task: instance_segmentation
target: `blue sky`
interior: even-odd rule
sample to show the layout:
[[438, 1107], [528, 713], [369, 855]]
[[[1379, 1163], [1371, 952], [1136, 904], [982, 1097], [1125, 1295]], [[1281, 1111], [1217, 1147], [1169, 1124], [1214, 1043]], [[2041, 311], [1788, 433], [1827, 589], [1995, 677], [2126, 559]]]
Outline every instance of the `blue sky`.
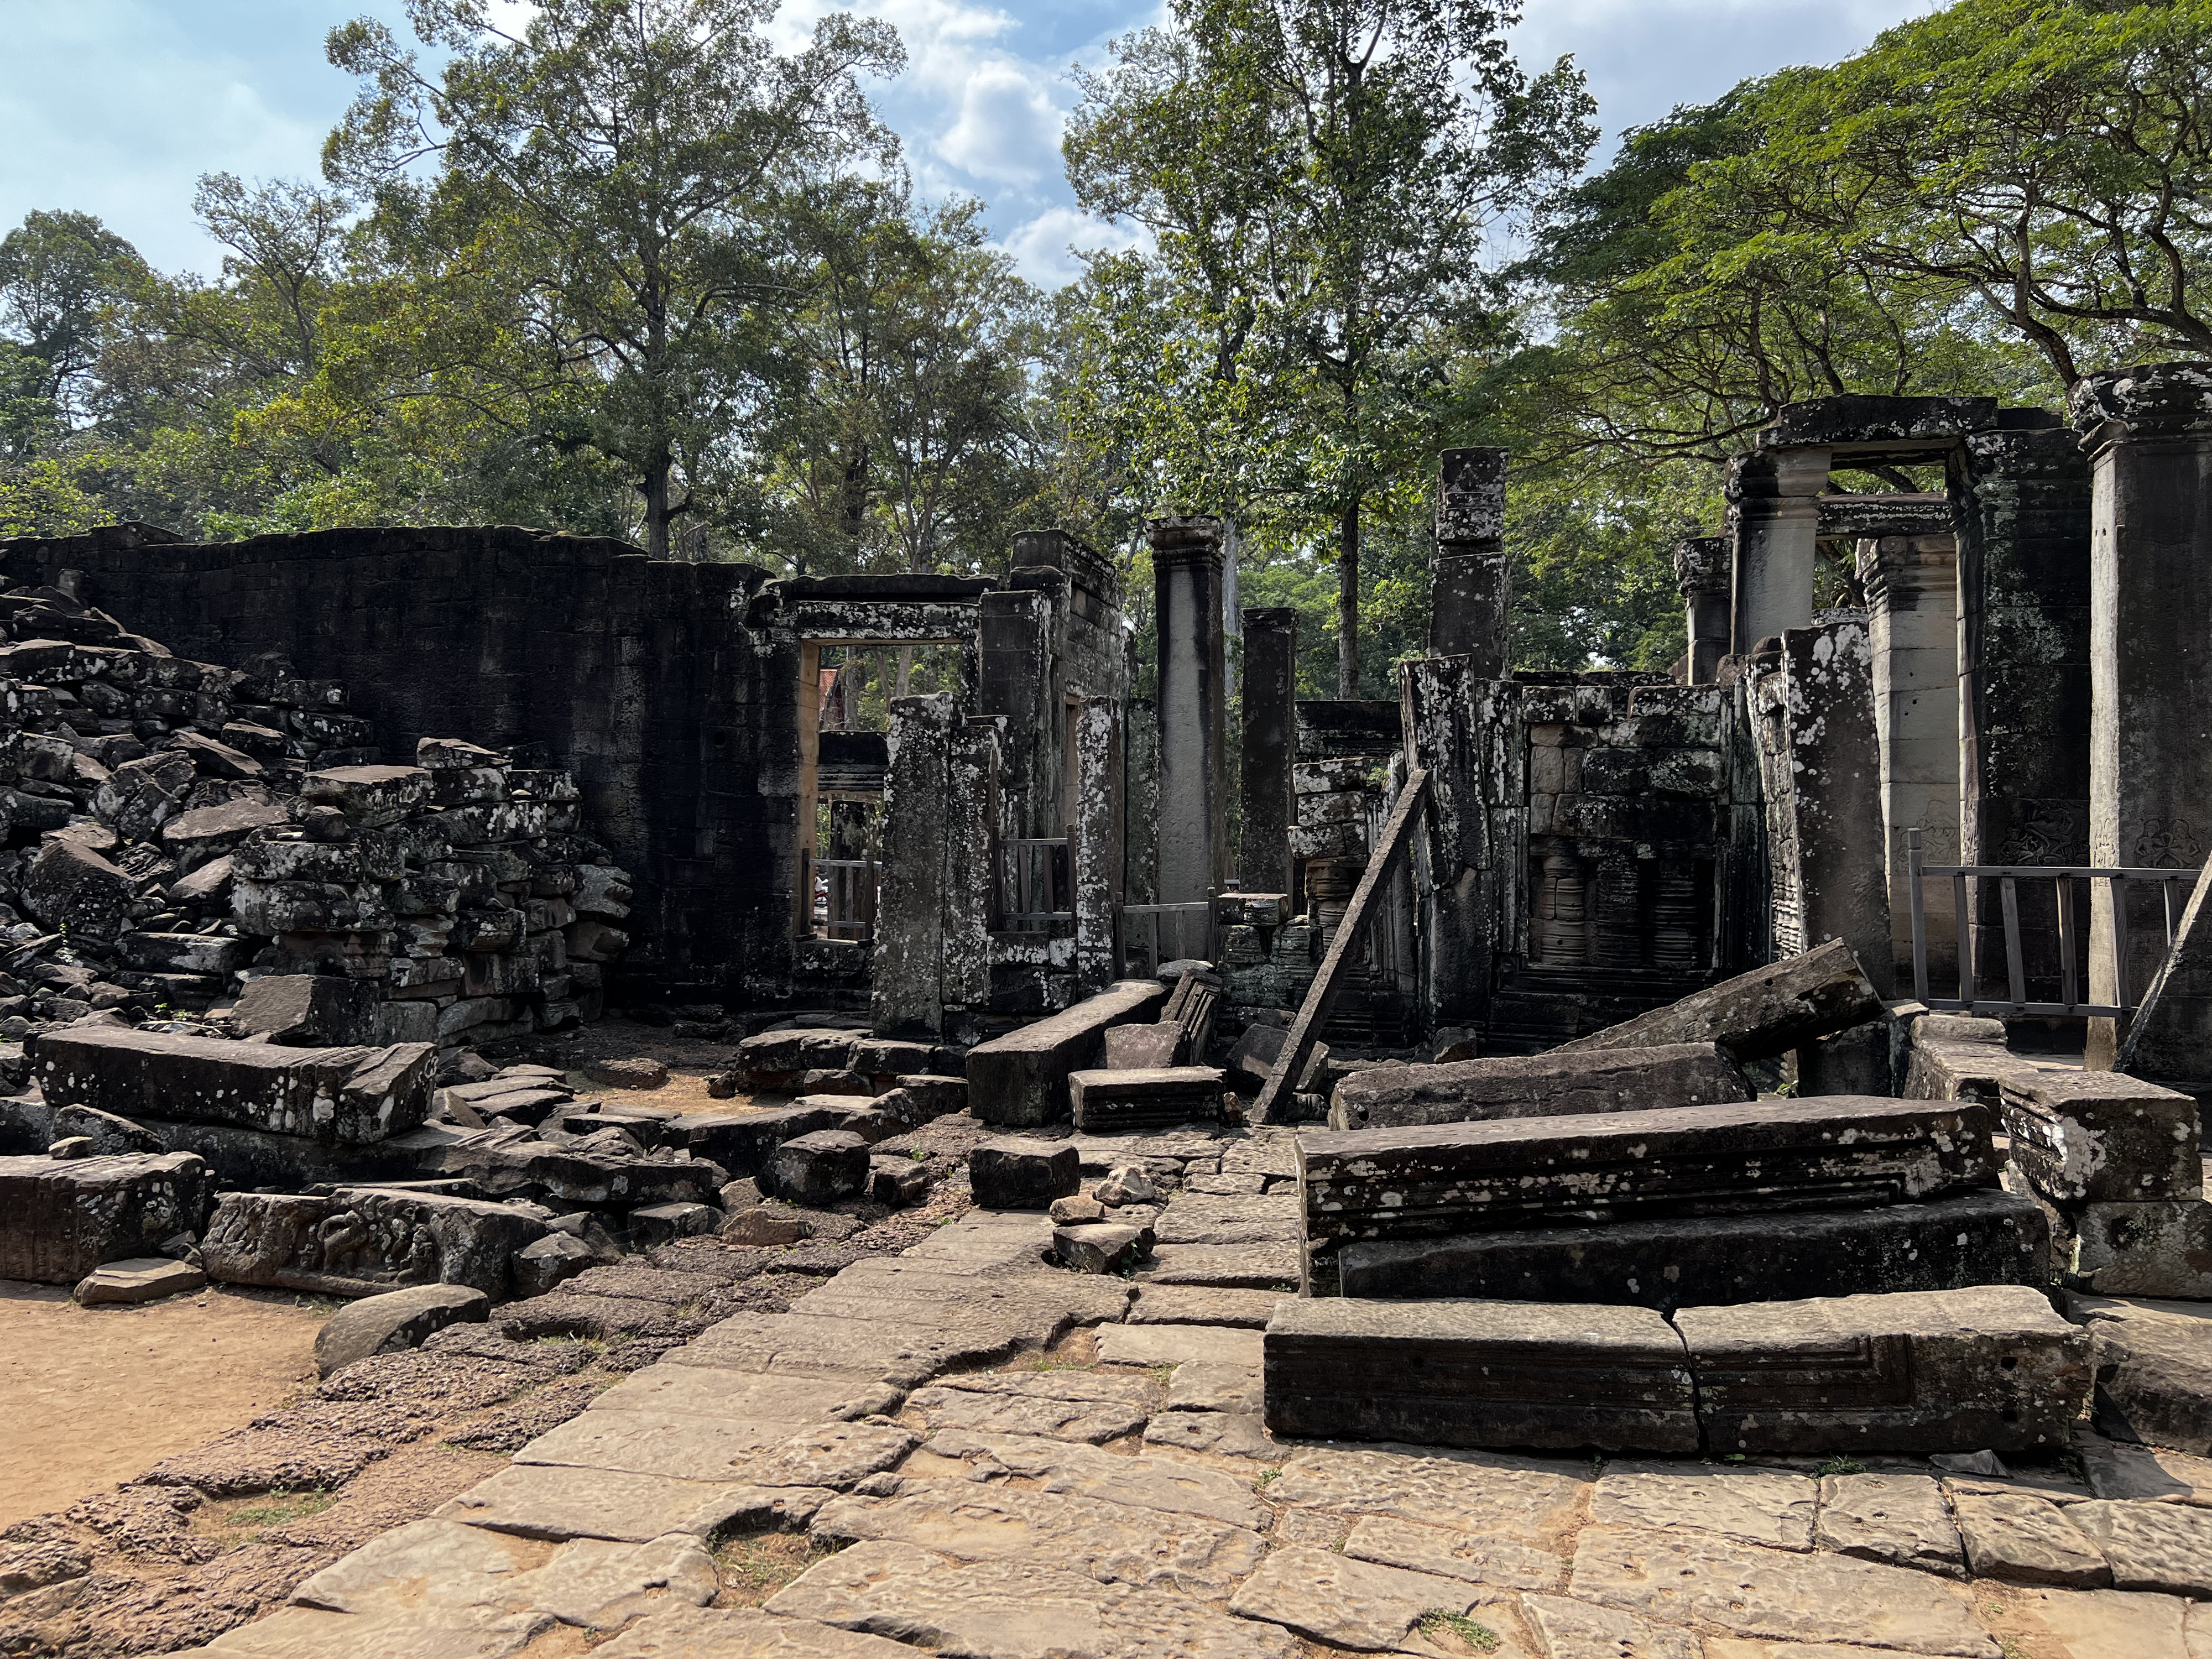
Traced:
[[[213, 270], [218, 257], [190, 215], [195, 179], [214, 170], [254, 177], [313, 175], [322, 138], [352, 95], [351, 82], [324, 62], [321, 40], [331, 26], [364, 12], [401, 22], [397, 0], [0, 0], [10, 65], [0, 91], [0, 226], [38, 208], [93, 210], [161, 268]], [[801, 33], [813, 16], [833, 9], [874, 11], [898, 26], [912, 60], [904, 76], [876, 90], [878, 107], [902, 137], [920, 185], [933, 195], [964, 191], [985, 200], [994, 234], [1033, 278], [1051, 283], [1073, 273], [1069, 246], [1111, 246], [1127, 239], [1076, 214], [1059, 167], [1059, 125], [1075, 96], [1066, 70], [1072, 61], [1096, 61], [1107, 38], [1156, 20], [1159, 5], [1118, 0], [790, 0], [778, 28]], [[1933, 9], [1933, 0], [1528, 0], [1518, 48], [1532, 69], [1571, 52], [1588, 70], [1608, 134], [1658, 116], [1675, 103], [1709, 99], [1745, 76], [1793, 63], [1830, 62], [1863, 46], [1882, 27]]]

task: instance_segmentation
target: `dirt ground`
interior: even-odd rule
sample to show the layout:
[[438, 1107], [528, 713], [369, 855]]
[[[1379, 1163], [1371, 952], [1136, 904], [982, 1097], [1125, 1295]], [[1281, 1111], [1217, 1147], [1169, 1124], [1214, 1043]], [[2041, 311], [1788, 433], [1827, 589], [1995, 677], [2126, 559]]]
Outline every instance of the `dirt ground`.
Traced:
[[191, 1449], [281, 1404], [313, 1383], [313, 1338], [335, 1306], [285, 1292], [265, 1293], [218, 1287], [141, 1307], [79, 1308], [69, 1299], [70, 1287], [0, 1279], [0, 1527], [69, 1504], [84, 1493], [133, 1477], [161, 1457]]

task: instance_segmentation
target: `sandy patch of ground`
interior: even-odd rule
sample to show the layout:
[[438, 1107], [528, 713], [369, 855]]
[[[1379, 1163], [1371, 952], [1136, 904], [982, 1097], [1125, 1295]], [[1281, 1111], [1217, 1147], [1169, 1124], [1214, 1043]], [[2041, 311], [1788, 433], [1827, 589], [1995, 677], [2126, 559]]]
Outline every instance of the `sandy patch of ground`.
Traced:
[[133, 1477], [164, 1456], [191, 1449], [288, 1401], [313, 1382], [313, 1341], [331, 1308], [292, 1294], [245, 1291], [219, 1287], [139, 1307], [79, 1308], [69, 1300], [69, 1286], [0, 1281], [0, 1419], [9, 1454], [0, 1459], [0, 1526], [66, 1505], [87, 1492]]

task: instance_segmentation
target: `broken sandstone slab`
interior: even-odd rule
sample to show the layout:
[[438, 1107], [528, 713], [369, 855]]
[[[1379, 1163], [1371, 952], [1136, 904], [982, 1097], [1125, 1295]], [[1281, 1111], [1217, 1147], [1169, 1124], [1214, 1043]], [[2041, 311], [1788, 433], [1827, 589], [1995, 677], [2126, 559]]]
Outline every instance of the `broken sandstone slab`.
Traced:
[[50, 1105], [82, 1103], [120, 1115], [233, 1126], [355, 1145], [374, 1142], [422, 1125], [429, 1111], [436, 1048], [430, 1043], [312, 1049], [235, 1042], [108, 1026], [75, 1026], [42, 1036], [36, 1059], [36, 1077]]
[[2042, 1292], [2025, 1286], [1990, 1286], [1682, 1310], [1674, 1316], [1696, 1376], [1701, 1419], [1711, 1449], [1755, 1454], [1802, 1455], [1869, 1450], [1937, 1452], [1990, 1448], [2002, 1451], [2061, 1449], [2089, 1390], [2087, 1338], [2053, 1312]]
[[1265, 1332], [1266, 1423], [1276, 1436], [1401, 1441], [1430, 1445], [1695, 1451], [1699, 1444], [1698, 1414], [1682, 1339], [1659, 1315], [1643, 1309], [1478, 1302], [1400, 1303], [1325, 1298], [1285, 1301]]
[[2118, 1073], [2051, 1070], [2008, 1079], [2002, 1085], [2002, 1120], [2014, 1159], [2037, 1192], [2057, 1204], [2161, 1201], [2198, 1198], [2203, 1191], [2197, 1102], [2193, 1097]]
[[1885, 1012], [1884, 1002], [1845, 942], [1833, 939], [1809, 951], [1752, 971], [1631, 1020], [1562, 1045], [1554, 1054], [1688, 1043], [1716, 1043], [1738, 1061], [1774, 1058], [1817, 1039], [1875, 1019]]
[[1336, 1085], [1328, 1126], [1335, 1130], [1398, 1127], [1435, 1123], [1653, 1109], [1753, 1100], [1757, 1092], [1731, 1060], [1712, 1043], [1687, 1044], [1470, 1060], [1437, 1065], [1386, 1064], [1353, 1073]]

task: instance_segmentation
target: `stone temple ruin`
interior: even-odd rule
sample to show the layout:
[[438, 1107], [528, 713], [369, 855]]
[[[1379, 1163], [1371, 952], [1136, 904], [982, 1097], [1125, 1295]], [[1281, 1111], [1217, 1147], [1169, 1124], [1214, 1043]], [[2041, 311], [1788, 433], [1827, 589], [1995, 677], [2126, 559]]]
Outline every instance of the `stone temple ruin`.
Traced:
[[[72, 1284], [88, 1306], [220, 1283], [334, 1296], [317, 1399], [118, 1490], [217, 1497], [397, 1455], [339, 1408], [496, 1376], [489, 1400], [555, 1398], [548, 1340], [605, 1343], [622, 1380], [488, 1444], [512, 1461], [399, 1524], [297, 1548], [300, 1571], [165, 1642], [215, 1654], [557, 1652], [563, 1627], [614, 1655], [1275, 1656], [1339, 1650], [1781, 1659], [1843, 1650], [2174, 1654], [2211, 1640], [2212, 1237], [2199, 1126], [2211, 1085], [2212, 375], [2172, 364], [2092, 376], [2066, 414], [1960, 398], [1838, 398], [1790, 406], [1729, 468], [1726, 526], [1676, 551], [1690, 648], [1674, 674], [1513, 671], [1502, 451], [1442, 457], [1427, 655], [1400, 665], [1395, 704], [1298, 700], [1296, 614], [1226, 600], [1223, 525], [1188, 516], [1152, 525], [1156, 659], [1138, 664], [1116, 565], [1061, 532], [1018, 536], [1002, 575], [773, 578], [754, 567], [653, 562], [623, 544], [507, 529], [334, 532], [195, 545], [141, 525], [2, 544], [0, 921], [0, 1276]], [[5, 1534], [0, 1652], [83, 1651], [106, 1511], [83, 1506]], [[658, 1061], [579, 1054], [606, 1015], [717, 1049], [707, 1107], [655, 1105]], [[713, 1554], [800, 1533], [820, 1547], [756, 1606]], [[870, 726], [854, 665], [900, 653], [935, 666]], [[1941, 468], [1941, 492], [1855, 493], [1836, 475]]]

